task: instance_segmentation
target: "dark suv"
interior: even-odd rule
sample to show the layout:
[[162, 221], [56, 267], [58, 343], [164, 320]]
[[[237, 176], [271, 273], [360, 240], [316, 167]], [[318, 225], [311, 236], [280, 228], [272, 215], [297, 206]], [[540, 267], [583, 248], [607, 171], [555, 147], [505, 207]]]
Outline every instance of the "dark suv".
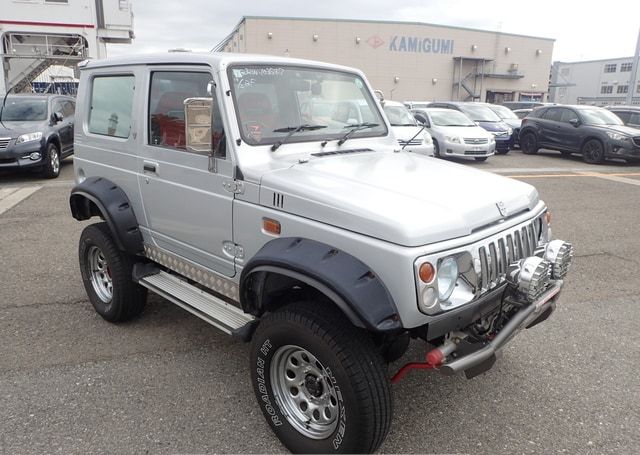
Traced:
[[640, 130], [640, 106], [614, 106], [606, 108], [618, 116], [626, 126], [632, 127]]
[[617, 116], [605, 109], [591, 106], [552, 106], [534, 109], [527, 117], [523, 119], [520, 134], [520, 145], [524, 154], [534, 154], [541, 148], [557, 150], [566, 155], [581, 153], [585, 162], [593, 164], [602, 163], [608, 157], [624, 158], [629, 162], [640, 162], [640, 134], [637, 129], [625, 126]]
[[9, 169], [40, 169], [44, 177], [53, 178], [59, 176], [61, 160], [73, 153], [75, 100], [71, 97], [55, 95], [9, 95], [2, 106], [2, 98], [0, 98], [0, 170]]
[[513, 129], [508, 125], [491, 109], [485, 103], [467, 102], [434, 102], [429, 104], [427, 108], [441, 108], [454, 109], [463, 113], [478, 125], [487, 131], [493, 134], [496, 142], [496, 154], [507, 154], [513, 146], [513, 139], [512, 137]]

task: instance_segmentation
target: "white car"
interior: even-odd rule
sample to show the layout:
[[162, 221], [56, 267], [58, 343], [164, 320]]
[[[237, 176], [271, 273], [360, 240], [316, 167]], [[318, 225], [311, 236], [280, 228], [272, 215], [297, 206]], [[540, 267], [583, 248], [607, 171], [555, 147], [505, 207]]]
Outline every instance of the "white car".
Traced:
[[409, 151], [422, 154], [429, 156], [434, 156], [434, 147], [432, 138], [427, 129], [418, 124], [412, 114], [402, 103], [388, 100], [382, 102], [384, 112], [388, 118], [393, 131], [398, 140], [399, 144]]
[[490, 156], [495, 154], [496, 143], [493, 134], [480, 127], [472, 120], [463, 113], [452, 109], [436, 108], [425, 108], [411, 110], [417, 120], [423, 124], [429, 132], [433, 138], [434, 156], [439, 157], [451, 156], [464, 157], [472, 157], [478, 161], [484, 161]]

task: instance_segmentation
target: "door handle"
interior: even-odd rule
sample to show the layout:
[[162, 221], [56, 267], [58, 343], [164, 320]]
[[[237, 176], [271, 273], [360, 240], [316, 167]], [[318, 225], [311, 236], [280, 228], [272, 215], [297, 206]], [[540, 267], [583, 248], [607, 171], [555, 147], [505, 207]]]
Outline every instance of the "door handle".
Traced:
[[144, 162], [143, 164], [143, 168], [144, 172], [156, 173], [157, 165], [156, 163]]

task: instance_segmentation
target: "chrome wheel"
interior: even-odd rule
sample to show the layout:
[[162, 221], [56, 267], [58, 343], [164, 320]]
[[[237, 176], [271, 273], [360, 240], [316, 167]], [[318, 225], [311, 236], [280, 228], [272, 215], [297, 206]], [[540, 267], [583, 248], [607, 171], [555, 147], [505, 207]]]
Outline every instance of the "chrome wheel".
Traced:
[[329, 437], [336, 429], [338, 422], [338, 399], [335, 388], [324, 367], [311, 353], [300, 347], [292, 345], [287, 345], [279, 348], [274, 354], [270, 370], [270, 378], [275, 398], [280, 405], [281, 411], [290, 424], [294, 428], [304, 436], [313, 439], [324, 439]]
[[110, 268], [102, 251], [96, 246], [92, 246], [87, 253], [88, 258], [87, 262], [89, 266], [90, 280], [97, 296], [105, 303], [110, 303], [113, 296], [113, 282]]
[[56, 150], [52, 148], [50, 155], [50, 163], [51, 169], [54, 174], [58, 174], [60, 169], [60, 159], [58, 154]]
[[585, 144], [583, 148], [583, 152], [584, 160], [589, 163], [594, 164], [600, 163], [604, 161], [604, 150], [602, 145], [599, 141], [595, 140], [590, 140]]

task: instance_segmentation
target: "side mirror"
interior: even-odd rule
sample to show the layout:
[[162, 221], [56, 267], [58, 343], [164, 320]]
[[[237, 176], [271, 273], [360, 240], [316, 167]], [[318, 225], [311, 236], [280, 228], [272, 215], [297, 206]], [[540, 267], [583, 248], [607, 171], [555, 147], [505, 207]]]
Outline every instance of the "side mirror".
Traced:
[[58, 123], [63, 121], [64, 117], [62, 113], [60, 112], [54, 112], [52, 115], [52, 122], [54, 123]]
[[570, 119], [569, 122], [572, 126], [577, 127], [581, 124], [580, 120], [576, 118], [572, 118], [574, 119]]
[[186, 147], [188, 151], [199, 153], [212, 154], [212, 148], [211, 126], [212, 118], [212, 98], [188, 98], [184, 100], [185, 110], [185, 127]]

